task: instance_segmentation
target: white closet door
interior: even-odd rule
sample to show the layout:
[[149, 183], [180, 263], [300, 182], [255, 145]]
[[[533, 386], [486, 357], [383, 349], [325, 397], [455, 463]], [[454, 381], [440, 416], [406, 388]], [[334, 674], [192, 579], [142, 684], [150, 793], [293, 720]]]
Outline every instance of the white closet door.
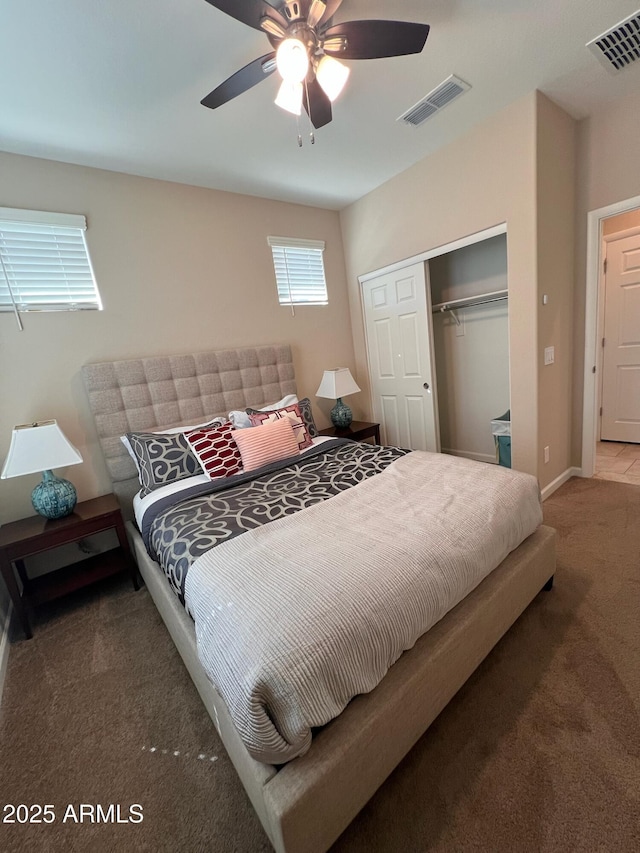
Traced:
[[380, 422], [383, 443], [419, 450], [439, 452], [440, 448], [432, 345], [430, 292], [427, 265], [421, 262], [390, 273], [386, 273], [363, 283], [363, 302], [374, 419]]

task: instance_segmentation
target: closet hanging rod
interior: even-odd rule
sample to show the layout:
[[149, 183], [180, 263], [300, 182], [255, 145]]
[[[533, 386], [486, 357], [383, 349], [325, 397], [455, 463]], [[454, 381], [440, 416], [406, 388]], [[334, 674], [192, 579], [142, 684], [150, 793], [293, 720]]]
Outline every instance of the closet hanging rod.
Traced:
[[442, 312], [461, 308], [470, 307], [503, 300], [508, 298], [508, 290], [502, 290], [471, 297], [464, 298], [436, 304], [432, 306], [432, 313]]

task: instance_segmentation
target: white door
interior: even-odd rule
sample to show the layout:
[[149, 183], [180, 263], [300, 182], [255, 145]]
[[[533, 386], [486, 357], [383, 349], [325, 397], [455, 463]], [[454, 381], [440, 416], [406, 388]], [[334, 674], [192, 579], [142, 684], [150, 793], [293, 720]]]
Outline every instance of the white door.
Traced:
[[624, 442], [640, 442], [640, 234], [607, 242], [605, 289], [601, 439]]
[[428, 282], [428, 266], [421, 262], [392, 273], [387, 273], [363, 283], [363, 299], [374, 419], [380, 422], [383, 443], [412, 449], [439, 452], [440, 448], [431, 330], [431, 303]]

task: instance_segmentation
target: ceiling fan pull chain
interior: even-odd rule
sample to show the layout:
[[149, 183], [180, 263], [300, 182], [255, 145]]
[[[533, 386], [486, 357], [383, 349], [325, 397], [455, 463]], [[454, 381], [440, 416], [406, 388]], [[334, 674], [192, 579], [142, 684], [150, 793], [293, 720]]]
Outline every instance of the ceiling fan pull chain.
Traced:
[[[310, 128], [309, 136], [311, 145], [315, 144], [314, 129], [310, 114], [310, 107], [307, 113], [307, 117]], [[304, 82], [306, 102], [309, 106], [311, 103], [309, 99], [308, 86], [306, 78], [305, 78]]]
[[299, 115], [296, 115], [296, 119], [297, 137], [298, 147], [302, 148], [303, 142], [300, 126], [300, 119]]

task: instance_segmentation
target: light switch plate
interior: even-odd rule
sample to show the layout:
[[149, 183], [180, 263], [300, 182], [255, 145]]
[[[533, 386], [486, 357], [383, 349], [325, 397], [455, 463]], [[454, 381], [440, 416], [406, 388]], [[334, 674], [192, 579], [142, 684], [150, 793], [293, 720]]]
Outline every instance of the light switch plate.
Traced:
[[555, 359], [555, 355], [554, 346], [550, 346], [545, 348], [544, 353], [544, 362], [545, 366], [548, 365], [553, 364]]

